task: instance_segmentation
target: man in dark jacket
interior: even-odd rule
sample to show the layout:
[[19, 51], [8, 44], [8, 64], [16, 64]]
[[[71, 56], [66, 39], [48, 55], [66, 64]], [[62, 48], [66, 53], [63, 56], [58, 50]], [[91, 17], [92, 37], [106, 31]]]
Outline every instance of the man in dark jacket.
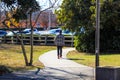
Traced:
[[55, 44], [57, 47], [57, 53], [58, 59], [61, 58], [62, 58], [62, 47], [63, 47], [65, 43], [64, 42], [64, 35], [62, 35], [62, 31], [61, 29], [59, 33], [55, 38]]

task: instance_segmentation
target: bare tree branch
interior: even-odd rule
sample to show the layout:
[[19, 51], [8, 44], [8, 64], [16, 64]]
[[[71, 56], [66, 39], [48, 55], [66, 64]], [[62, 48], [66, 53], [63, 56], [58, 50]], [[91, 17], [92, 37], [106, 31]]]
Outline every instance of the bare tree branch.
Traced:
[[49, 9], [53, 8], [55, 4], [58, 0], [54, 0], [56, 1], [49, 7], [41, 11], [39, 11], [39, 13], [37, 17], [33, 26], [33, 28], [36, 24], [38, 20], [41, 13]]

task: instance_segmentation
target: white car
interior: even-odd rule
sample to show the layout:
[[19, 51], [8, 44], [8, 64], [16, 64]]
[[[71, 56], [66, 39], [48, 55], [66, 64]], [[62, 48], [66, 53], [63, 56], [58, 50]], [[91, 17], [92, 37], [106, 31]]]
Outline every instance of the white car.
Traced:
[[[31, 29], [27, 28], [28, 29], [24, 29], [24, 30], [20, 32], [16, 32], [19, 34], [22, 34], [20, 33], [25, 34], [31, 34]], [[33, 29], [33, 34], [40, 34], [40, 33], [37, 29]]]
[[41, 35], [57, 35], [59, 33], [60, 29], [49, 29], [51, 30], [39, 31]]
[[[6, 35], [7, 36], [14, 36], [14, 33], [12, 31], [8, 31]], [[19, 31], [14, 31], [16, 33]]]

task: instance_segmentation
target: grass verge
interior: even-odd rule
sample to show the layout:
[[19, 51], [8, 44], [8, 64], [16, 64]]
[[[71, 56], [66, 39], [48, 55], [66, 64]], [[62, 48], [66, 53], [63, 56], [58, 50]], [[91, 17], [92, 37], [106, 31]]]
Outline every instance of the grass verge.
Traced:
[[[81, 64], [93, 67], [95, 67], [95, 55], [85, 54], [87, 53], [77, 52], [75, 49], [74, 51], [70, 51], [67, 55], [67, 56], [69, 59]], [[116, 53], [117, 54], [113, 53], [115, 54], [110, 54], [100, 55], [100, 66], [114, 66], [112, 67], [120, 66], [120, 54]]]
[[[35, 67], [39, 68], [43, 68], [44, 67], [43, 63], [42, 63], [38, 60], [39, 56], [48, 51], [56, 49], [56, 47], [54, 46], [34, 46], [34, 49], [33, 56], [34, 54], [33, 59], [33, 66], [25, 66], [25, 64], [23, 54], [21, 48], [21, 46], [20, 45], [6, 44], [0, 44], [0, 65], [3, 65], [9, 68], [10, 69], [14, 70], [15, 71], [27, 70], [37, 68]], [[26, 45], [25, 48], [27, 53], [28, 61], [30, 57], [30, 55], [29, 57], [30, 53], [30, 46]]]

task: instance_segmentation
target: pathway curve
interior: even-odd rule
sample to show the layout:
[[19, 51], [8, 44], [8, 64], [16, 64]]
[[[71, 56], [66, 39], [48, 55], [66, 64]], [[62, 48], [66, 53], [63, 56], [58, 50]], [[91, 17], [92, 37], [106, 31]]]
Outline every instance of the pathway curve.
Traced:
[[63, 58], [61, 59], [57, 59], [57, 55], [56, 55], [57, 53], [56, 52], [58, 51], [54, 50], [50, 51], [46, 53], [39, 57], [39, 60], [44, 63], [45, 67], [45, 69], [43, 71], [45, 75], [49, 76], [49, 79], [52, 80], [56, 79], [61, 80], [95, 80], [93, 79], [94, 77], [93, 78], [94, 73], [94, 69], [90, 67], [82, 65], [72, 61], [72, 60], [67, 59], [66, 56], [66, 54], [70, 51], [75, 49], [73, 48], [66, 48], [68, 49], [63, 49]]
[[63, 49], [63, 58], [61, 59], [57, 59], [56, 50], [53, 50], [46, 53], [39, 57], [39, 60], [44, 63], [45, 67], [44, 69], [40, 69], [40, 70], [38, 69], [30, 71], [20, 72], [13, 72], [12, 74], [8, 74], [1, 76], [0, 75], [0, 80], [94, 80], [94, 76], [93, 78], [94, 73], [94, 69], [90, 67], [79, 64], [70, 60], [66, 58], [66, 54], [70, 51], [75, 49], [73, 48], [66, 48], [68, 49]]

